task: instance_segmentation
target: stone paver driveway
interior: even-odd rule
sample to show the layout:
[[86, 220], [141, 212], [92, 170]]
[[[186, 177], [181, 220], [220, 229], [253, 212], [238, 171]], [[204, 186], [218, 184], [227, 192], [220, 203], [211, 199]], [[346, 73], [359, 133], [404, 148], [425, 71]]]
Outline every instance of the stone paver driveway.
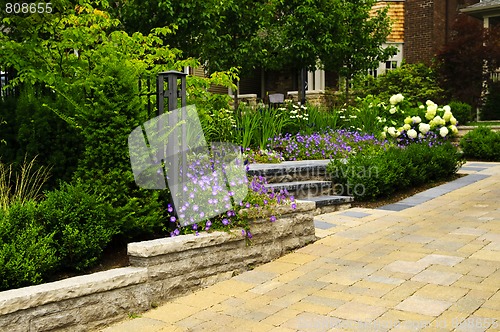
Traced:
[[471, 175], [420, 194], [404, 201], [377, 209], [354, 209], [316, 216], [318, 241], [269, 263], [202, 290], [173, 300], [134, 319], [128, 320], [103, 330], [107, 332], [148, 331], [418, 331], [500, 331], [500, 163], [467, 163], [463, 169]]

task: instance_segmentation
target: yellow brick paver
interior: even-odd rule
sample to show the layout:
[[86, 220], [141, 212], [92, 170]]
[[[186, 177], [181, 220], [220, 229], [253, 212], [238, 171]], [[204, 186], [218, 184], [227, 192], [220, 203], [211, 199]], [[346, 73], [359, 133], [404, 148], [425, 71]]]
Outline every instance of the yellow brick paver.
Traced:
[[500, 331], [500, 179], [500, 163], [479, 163], [487, 168], [474, 173], [489, 176], [480, 180], [401, 211], [356, 208], [349, 210], [359, 214], [355, 217], [340, 211], [314, 217], [318, 220], [336, 225], [328, 230], [317, 230], [321, 239], [271, 262], [258, 266], [248, 276], [244, 273], [201, 290], [169, 301], [140, 315], [140, 318], [126, 320], [101, 330], [107, 332], [139, 331], [144, 332], [173, 331], [356, 331], [362, 330], [385, 331]]

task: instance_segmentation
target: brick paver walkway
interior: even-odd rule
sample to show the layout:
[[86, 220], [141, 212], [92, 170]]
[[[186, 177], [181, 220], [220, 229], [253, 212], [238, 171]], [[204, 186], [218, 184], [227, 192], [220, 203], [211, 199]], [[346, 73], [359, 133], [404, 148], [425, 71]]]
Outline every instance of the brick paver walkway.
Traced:
[[318, 241], [269, 263], [202, 290], [173, 300], [134, 319], [127, 320], [103, 330], [107, 332], [200, 331], [437, 331], [500, 331], [500, 163], [467, 163], [463, 169], [471, 175], [441, 187], [435, 188], [397, 204], [377, 209], [354, 209], [322, 215], [316, 218]]

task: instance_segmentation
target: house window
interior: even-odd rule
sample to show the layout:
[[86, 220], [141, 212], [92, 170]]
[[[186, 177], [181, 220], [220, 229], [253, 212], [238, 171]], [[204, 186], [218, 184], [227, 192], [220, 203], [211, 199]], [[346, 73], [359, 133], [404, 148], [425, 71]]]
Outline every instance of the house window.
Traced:
[[378, 69], [374, 68], [376, 69], [369, 69], [368, 72], [369, 75], [375, 77], [373, 78], [377, 78], [378, 74]]
[[397, 61], [386, 61], [386, 71], [393, 70], [397, 68]]

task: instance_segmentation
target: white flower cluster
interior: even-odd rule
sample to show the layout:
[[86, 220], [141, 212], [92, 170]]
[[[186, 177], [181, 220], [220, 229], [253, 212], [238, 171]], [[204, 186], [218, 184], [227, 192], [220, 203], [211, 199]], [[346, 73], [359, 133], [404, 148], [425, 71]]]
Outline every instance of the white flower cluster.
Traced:
[[292, 106], [292, 110], [290, 112], [290, 117], [291, 119], [295, 119], [307, 121], [308, 119], [307, 107], [304, 105], [297, 105], [293, 104]]
[[[381, 137], [385, 138], [388, 134], [392, 137], [399, 137], [402, 132], [406, 132], [407, 136], [412, 139], [425, 136], [429, 131], [434, 130], [442, 137], [446, 137], [450, 132], [455, 135], [458, 131], [456, 126], [457, 122], [456, 118], [452, 114], [450, 106], [447, 105], [441, 108], [431, 100], [427, 100], [425, 106], [421, 105], [419, 108], [421, 112], [425, 111], [424, 118], [430, 122], [427, 123], [423, 122], [422, 118], [418, 115], [412, 116], [407, 116], [404, 120], [404, 125], [398, 128], [394, 127], [385, 127]], [[396, 113], [397, 109], [395, 105], [401, 102], [405, 98], [400, 94], [391, 96], [390, 101], [391, 107], [388, 112], [392, 114]]]
[[404, 96], [401, 94], [397, 94], [392, 96], [391, 95], [390, 101], [389, 99], [391, 105], [396, 105], [404, 100]]

